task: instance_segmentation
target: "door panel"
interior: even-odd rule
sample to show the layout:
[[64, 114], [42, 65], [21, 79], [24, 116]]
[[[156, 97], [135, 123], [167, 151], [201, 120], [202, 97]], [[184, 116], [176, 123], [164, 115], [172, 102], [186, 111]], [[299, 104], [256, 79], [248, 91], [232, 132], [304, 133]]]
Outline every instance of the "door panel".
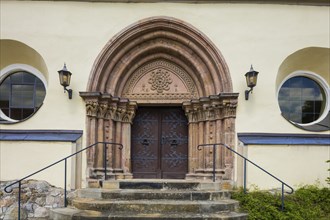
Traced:
[[161, 149], [161, 162], [162, 178], [168, 179], [169, 178], [180, 179], [185, 178], [185, 174], [187, 173], [187, 152], [188, 137], [187, 130], [187, 120], [181, 109], [165, 109], [162, 113], [162, 121], [161, 138], [162, 142]]
[[184, 178], [187, 172], [188, 142], [187, 120], [181, 108], [139, 108], [136, 116], [133, 122], [132, 129], [132, 149], [131, 153], [132, 157], [132, 169], [134, 178], [167, 178], [180, 179]]
[[160, 178], [159, 167], [160, 162], [158, 144], [159, 146], [159, 118], [155, 111], [145, 111], [144, 109], [140, 109], [133, 122], [132, 131], [132, 149], [131, 153], [132, 157], [132, 167], [134, 174], [134, 178]]

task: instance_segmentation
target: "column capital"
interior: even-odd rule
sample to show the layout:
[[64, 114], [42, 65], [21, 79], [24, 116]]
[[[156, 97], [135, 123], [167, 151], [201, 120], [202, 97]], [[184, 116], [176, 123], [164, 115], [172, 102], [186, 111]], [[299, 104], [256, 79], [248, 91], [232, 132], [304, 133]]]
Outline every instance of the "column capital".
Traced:
[[183, 109], [184, 109], [189, 122], [190, 123], [196, 123], [202, 121], [209, 121], [220, 120], [226, 118], [236, 118], [236, 110], [238, 102], [238, 93], [221, 93], [218, 95], [212, 95], [208, 97], [202, 97], [199, 99], [194, 99], [188, 102], [183, 102]]
[[89, 117], [94, 117], [100, 119], [111, 119], [115, 121], [123, 122], [132, 123], [137, 107], [137, 103], [129, 100], [129, 99], [117, 97], [113, 97], [111, 94], [98, 92], [80, 92], [80, 95], [84, 100], [86, 104], [86, 115]]

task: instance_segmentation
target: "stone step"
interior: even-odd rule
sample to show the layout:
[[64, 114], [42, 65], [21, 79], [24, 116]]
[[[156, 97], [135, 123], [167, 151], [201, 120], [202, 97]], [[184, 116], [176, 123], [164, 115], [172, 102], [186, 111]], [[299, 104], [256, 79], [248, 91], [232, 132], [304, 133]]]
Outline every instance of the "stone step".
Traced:
[[234, 200], [229, 199], [225, 199], [217, 201], [198, 201], [176, 200], [112, 200], [104, 199], [82, 198], [77, 198], [72, 200], [72, 206], [78, 209], [83, 210], [106, 211], [116, 213], [120, 212], [131, 213], [184, 213], [215, 213], [225, 211], [234, 211], [238, 209], [238, 202]]
[[69, 201], [71, 208], [64, 208], [56, 209], [51, 211], [51, 219], [71, 220], [72, 219], [124, 219], [128, 220], [133, 219], [144, 219], [148, 220], [153, 219], [207, 219], [211, 220], [215, 219], [232, 220], [247, 220], [247, 214], [241, 213], [237, 213], [238, 207], [238, 202], [230, 199], [231, 195], [230, 190], [224, 186], [226, 182], [197, 181], [185, 180], [169, 180], [159, 179], [155, 180], [143, 179], [132, 179], [130, 180], [113, 180], [89, 182], [91, 188], [81, 189], [76, 191], [76, 197], [71, 197]]
[[206, 181], [179, 180], [167, 179], [126, 179], [122, 180], [90, 180], [88, 183], [89, 188], [93, 188], [116, 189], [154, 189], [175, 190], [213, 190], [230, 189], [231, 184], [225, 181], [218, 182]]
[[159, 200], [163, 199], [168, 200], [199, 200], [216, 201], [224, 199], [230, 199], [230, 191], [226, 190], [218, 191], [210, 191], [202, 190], [198, 191], [190, 190], [192, 191], [186, 190], [136, 190], [132, 189], [120, 190], [98, 189], [86, 188], [88, 189], [81, 189], [76, 192], [79, 198], [111, 199], [124, 200]]
[[99, 220], [106, 220], [110, 219], [123, 220], [135, 220], [133, 219], [142, 220], [154, 220], [159, 219], [163, 220], [186, 219], [201, 220], [205, 219], [212, 220], [247, 220], [247, 214], [243, 213], [230, 212], [212, 213], [205, 213], [201, 214], [197, 213], [165, 213], [167, 214], [159, 213], [138, 213], [134, 214], [124, 213], [115, 213], [85, 210], [84, 211], [71, 208], [60, 208], [58, 209], [52, 210], [50, 218], [54, 220], [92, 220], [90, 219]]

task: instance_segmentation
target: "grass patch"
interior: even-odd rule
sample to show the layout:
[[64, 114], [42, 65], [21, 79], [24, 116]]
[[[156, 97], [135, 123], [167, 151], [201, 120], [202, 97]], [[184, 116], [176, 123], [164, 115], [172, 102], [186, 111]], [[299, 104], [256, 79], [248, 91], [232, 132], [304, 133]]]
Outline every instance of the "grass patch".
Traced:
[[240, 210], [249, 214], [249, 220], [314, 220], [330, 220], [330, 188], [320, 188], [316, 186], [308, 186], [305, 186], [298, 189], [291, 195], [285, 194], [285, 209], [283, 213], [281, 210], [281, 193], [273, 193], [258, 190], [244, 194], [243, 190], [241, 189], [232, 193], [232, 198], [240, 202]]

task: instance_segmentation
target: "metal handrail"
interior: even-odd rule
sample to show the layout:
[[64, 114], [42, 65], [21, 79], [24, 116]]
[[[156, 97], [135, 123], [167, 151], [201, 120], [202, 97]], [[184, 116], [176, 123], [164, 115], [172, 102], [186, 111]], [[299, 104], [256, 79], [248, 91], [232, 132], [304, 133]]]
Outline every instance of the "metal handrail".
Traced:
[[243, 182], [244, 193], [246, 193], [246, 163], [247, 161], [266, 173], [278, 181], [281, 182], [282, 186], [281, 195], [281, 210], [284, 211], [284, 186], [288, 187], [291, 191], [285, 193], [290, 194], [294, 193], [294, 189], [283, 181], [267, 171], [255, 163], [248, 159], [244, 156], [232, 149], [227, 145], [222, 143], [215, 143], [211, 144], [201, 144], [197, 146], [197, 148], [199, 151], [203, 149], [200, 147], [213, 146], [213, 182], [215, 182], [215, 176], [216, 158], [215, 160], [216, 152], [216, 146], [222, 146], [226, 148], [239, 156], [244, 159], [244, 184]]
[[104, 144], [103, 153], [103, 160], [104, 176], [104, 180], [106, 180], [107, 164], [106, 156], [107, 154], [107, 145], [118, 145], [120, 150], [124, 149], [123, 148], [123, 145], [119, 143], [107, 142], [97, 142], [93, 144], [70, 155], [47, 166], [41, 169], [10, 184], [4, 188], [5, 193], [10, 193], [14, 190], [10, 187], [18, 183], [18, 220], [20, 220], [20, 215], [21, 195], [21, 182], [26, 179], [53, 166], [59, 163], [64, 161], [64, 206], [67, 207], [67, 189], [66, 185], [67, 181], [67, 159], [68, 159], [86, 150], [99, 144]]

